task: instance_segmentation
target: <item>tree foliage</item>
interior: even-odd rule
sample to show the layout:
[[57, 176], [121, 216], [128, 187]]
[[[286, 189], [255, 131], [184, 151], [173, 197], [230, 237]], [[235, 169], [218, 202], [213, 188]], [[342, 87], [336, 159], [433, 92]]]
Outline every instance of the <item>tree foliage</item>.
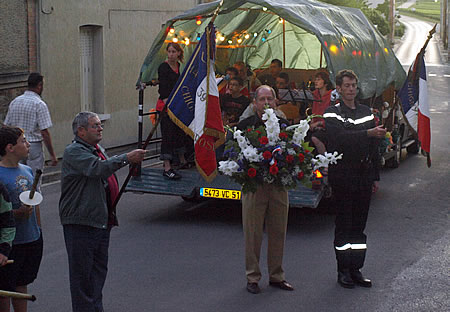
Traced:
[[[375, 9], [369, 8], [367, 0], [320, 0], [323, 2], [339, 6], [349, 7], [361, 9], [368, 19], [375, 25], [382, 35], [386, 35], [390, 33], [390, 28], [387, 19], [387, 15], [383, 16], [379, 10]], [[385, 0], [385, 3], [388, 2], [388, 0]], [[389, 4], [388, 7], [389, 9]]]

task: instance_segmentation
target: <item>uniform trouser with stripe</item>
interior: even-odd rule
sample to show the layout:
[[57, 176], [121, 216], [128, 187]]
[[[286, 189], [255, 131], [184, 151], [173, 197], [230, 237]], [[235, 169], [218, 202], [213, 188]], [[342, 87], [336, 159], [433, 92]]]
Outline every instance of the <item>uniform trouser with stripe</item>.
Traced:
[[337, 213], [335, 223], [335, 235], [334, 244], [338, 269], [339, 271], [350, 270], [357, 270], [363, 267], [366, 253], [366, 237], [364, 230], [366, 225], [372, 190], [370, 189], [363, 189], [352, 191], [342, 187], [333, 187], [333, 191], [335, 198], [336, 209]]
[[271, 185], [264, 184], [258, 187], [257, 192], [245, 193], [242, 196], [242, 206], [243, 226], [245, 241], [245, 257], [247, 281], [253, 283], [258, 282], [261, 278], [261, 273], [259, 265], [260, 253], [263, 235], [264, 223], [265, 225], [268, 237], [268, 242], [267, 259], [269, 274], [269, 280], [273, 282], [280, 282], [285, 280], [285, 276], [282, 264], [287, 226], [288, 214], [288, 192], [277, 188]]

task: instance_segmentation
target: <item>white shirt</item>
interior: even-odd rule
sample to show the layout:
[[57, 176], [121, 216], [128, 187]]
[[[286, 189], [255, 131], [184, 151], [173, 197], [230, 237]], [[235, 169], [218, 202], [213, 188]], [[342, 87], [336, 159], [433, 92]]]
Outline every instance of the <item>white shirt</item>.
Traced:
[[29, 142], [39, 142], [43, 140], [40, 131], [52, 127], [52, 122], [48, 108], [46, 104], [37, 93], [28, 90], [22, 95], [17, 97], [10, 103], [7, 115], [4, 122], [6, 125], [19, 127], [23, 129], [25, 133], [25, 136]]

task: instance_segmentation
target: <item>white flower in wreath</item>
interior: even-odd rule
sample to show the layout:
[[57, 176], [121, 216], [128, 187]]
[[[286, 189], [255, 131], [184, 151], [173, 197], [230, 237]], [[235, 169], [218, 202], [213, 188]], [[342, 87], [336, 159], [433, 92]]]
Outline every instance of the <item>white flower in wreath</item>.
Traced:
[[330, 153], [326, 152], [322, 155], [320, 154], [315, 157], [311, 161], [314, 166], [315, 170], [317, 168], [326, 168], [331, 164], [336, 164], [338, 159], [342, 159], [343, 154], [339, 154], [335, 151], [334, 153]]
[[293, 148], [288, 148], [287, 151], [288, 154], [291, 155], [296, 155], [297, 154]]
[[241, 149], [242, 150], [246, 149], [248, 145], [248, 140], [242, 135], [242, 131], [240, 130], [236, 130], [233, 135], [235, 140], [237, 141], [239, 146]]
[[247, 146], [243, 151], [242, 149], [242, 153], [246, 159], [252, 162], [256, 162], [261, 161], [263, 157], [258, 153], [257, 149], [251, 146]]
[[291, 175], [286, 175], [282, 177], [281, 180], [282, 184], [286, 186], [291, 184], [293, 181], [293, 179]]
[[224, 174], [230, 176], [232, 176], [232, 174], [238, 171], [239, 167], [239, 166], [235, 161], [231, 160], [226, 160], [228, 161], [220, 161], [219, 164], [219, 171], [220, 171]]
[[275, 179], [273, 178], [275, 177], [268, 175], [270, 176], [264, 176], [263, 181], [268, 184], [269, 184], [273, 183]]
[[293, 136], [293, 143], [297, 144], [295, 145], [300, 145], [304, 142], [304, 138], [305, 138], [309, 129], [309, 125], [308, 120], [301, 120], [299, 124], [293, 125], [288, 127], [287, 130], [291, 130], [295, 128]]
[[275, 114], [273, 109], [266, 109], [264, 114], [263, 114], [262, 118], [265, 122], [265, 124], [267, 135], [268, 140], [270, 145], [274, 145], [279, 141], [280, 127], [278, 122], [278, 118]]

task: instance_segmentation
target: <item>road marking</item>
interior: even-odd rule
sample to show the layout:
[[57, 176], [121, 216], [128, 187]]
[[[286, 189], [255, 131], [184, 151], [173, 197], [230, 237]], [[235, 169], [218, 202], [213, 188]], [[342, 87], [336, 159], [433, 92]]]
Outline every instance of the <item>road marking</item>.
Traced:
[[438, 75], [436, 74], [431, 74], [431, 73], [427, 76], [431, 77], [435, 77]]
[[44, 187], [49, 186], [60, 183], [60, 182], [59, 178], [58, 180], [42, 184], [41, 186]]
[[450, 75], [448, 74], [444, 74], [444, 77], [449, 78], [450, 78]]

